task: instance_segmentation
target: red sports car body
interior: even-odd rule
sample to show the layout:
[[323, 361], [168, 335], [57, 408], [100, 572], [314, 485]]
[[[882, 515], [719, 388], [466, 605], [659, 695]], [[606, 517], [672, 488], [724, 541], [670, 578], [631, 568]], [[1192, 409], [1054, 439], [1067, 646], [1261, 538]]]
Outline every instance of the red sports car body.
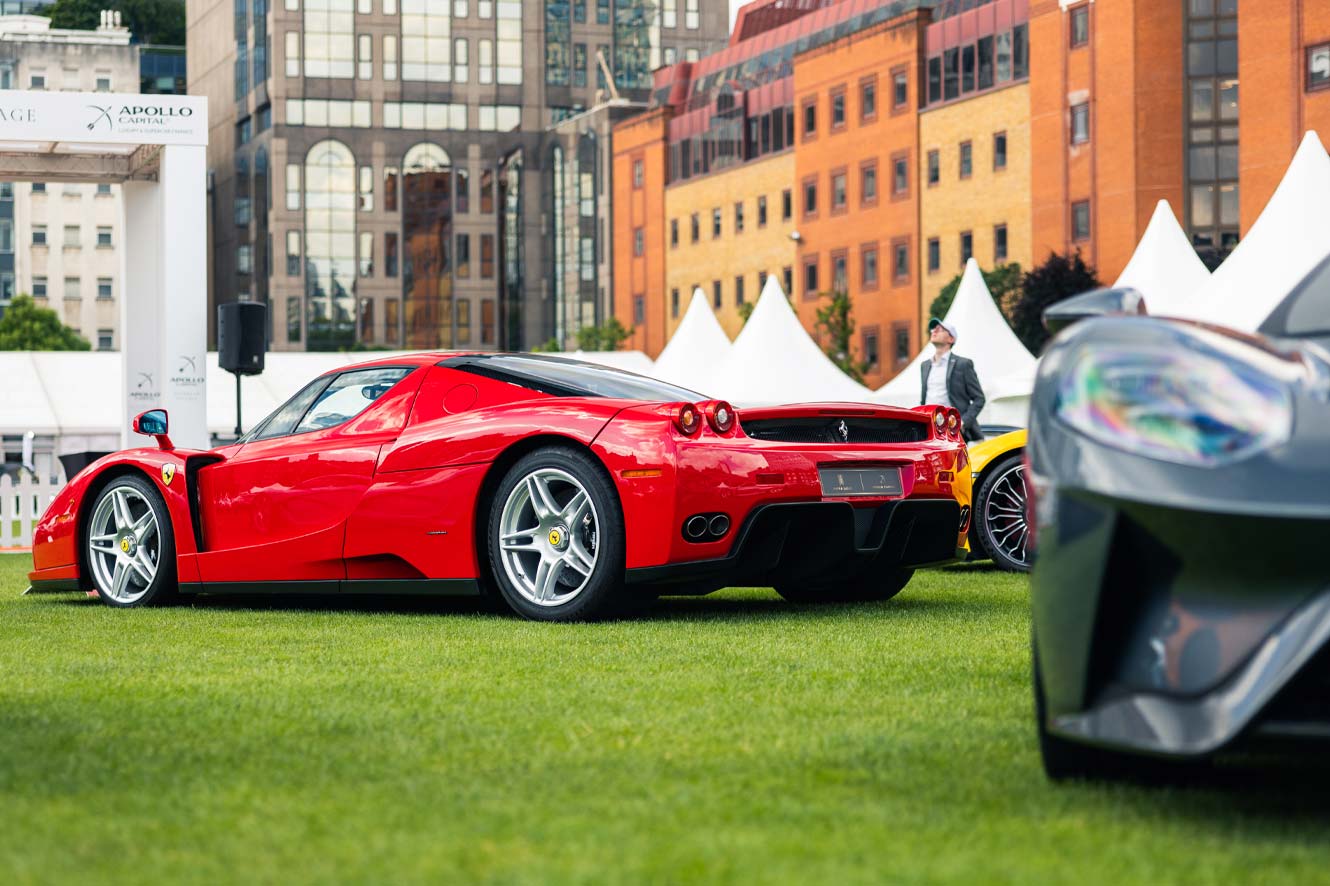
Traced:
[[87, 590], [112, 605], [143, 605], [169, 593], [284, 592], [477, 594], [497, 591], [520, 615], [551, 620], [602, 616], [661, 593], [704, 593], [739, 582], [773, 586], [790, 599], [886, 599], [904, 586], [913, 568], [962, 556], [969, 516], [970, 474], [954, 411], [827, 403], [746, 410], [739, 418], [727, 404], [629, 373], [542, 354], [422, 354], [361, 363], [319, 377], [239, 441], [207, 452], [172, 448], [162, 412], [144, 413], [141, 432], [158, 434], [159, 447], [120, 451], [86, 468], [61, 491], [37, 525], [30, 582], [35, 590]]

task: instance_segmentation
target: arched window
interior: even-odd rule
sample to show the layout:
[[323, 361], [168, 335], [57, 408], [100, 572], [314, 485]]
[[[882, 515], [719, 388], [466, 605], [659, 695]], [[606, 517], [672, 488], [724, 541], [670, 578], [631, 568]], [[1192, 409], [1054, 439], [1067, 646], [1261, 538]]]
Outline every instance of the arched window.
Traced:
[[305, 171], [306, 300], [309, 347], [314, 350], [333, 349], [354, 344], [354, 286], [356, 270], [355, 235], [356, 185], [355, 160], [348, 147], [337, 140], [325, 140], [312, 146], [306, 156]]
[[408, 347], [428, 349], [452, 347], [454, 342], [452, 261], [453, 205], [452, 163], [448, 153], [436, 144], [425, 142], [413, 146], [404, 156], [402, 174], [403, 274], [403, 295]]

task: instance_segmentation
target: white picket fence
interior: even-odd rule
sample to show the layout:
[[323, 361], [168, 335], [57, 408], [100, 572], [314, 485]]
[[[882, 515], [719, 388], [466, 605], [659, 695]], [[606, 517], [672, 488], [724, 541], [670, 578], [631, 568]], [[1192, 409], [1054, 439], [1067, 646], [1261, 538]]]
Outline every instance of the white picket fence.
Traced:
[[0, 477], [0, 549], [11, 547], [29, 548], [32, 544], [34, 528], [41, 515], [63, 485], [43, 478], [37, 479], [25, 475], [16, 482], [10, 476]]

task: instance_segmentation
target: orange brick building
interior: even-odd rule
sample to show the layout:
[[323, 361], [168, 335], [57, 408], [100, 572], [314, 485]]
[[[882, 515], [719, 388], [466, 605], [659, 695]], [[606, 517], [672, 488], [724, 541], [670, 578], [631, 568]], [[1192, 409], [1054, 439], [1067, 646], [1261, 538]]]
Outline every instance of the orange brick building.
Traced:
[[796, 207], [799, 239], [793, 300], [804, 327], [814, 329], [818, 308], [826, 304], [825, 293], [842, 292], [850, 295], [856, 323], [852, 353], [865, 366], [865, 381], [874, 388], [888, 381], [919, 349], [920, 282], [917, 261], [919, 190], [917, 182], [919, 77], [929, 12], [918, 10], [796, 55], [794, 67]]
[[[855, 304], [857, 358], [874, 362], [867, 381], [876, 385], [892, 378], [899, 356], [919, 350], [925, 308], [968, 251], [987, 268], [1004, 259], [1038, 264], [1051, 252], [1081, 251], [1106, 282], [1115, 279], [1130, 258], [1159, 199], [1168, 199], [1201, 256], [1214, 266], [1228, 253], [1266, 205], [1305, 131], [1316, 130], [1330, 143], [1330, 0], [759, 0], [743, 8], [729, 47], [713, 55], [656, 71], [655, 110], [615, 130], [615, 305], [622, 322], [639, 327], [634, 344], [654, 356], [673, 330], [666, 282], [721, 279], [714, 252], [668, 247], [668, 206], [627, 187], [637, 161], [668, 190], [710, 180], [724, 197], [758, 187], [729, 179], [774, 154], [793, 153], [791, 181], [793, 212], [790, 293], [806, 327], [814, 327], [818, 292], [845, 290]], [[714, 287], [727, 323], [738, 322], [738, 277]], [[966, 145], [984, 173], [971, 182], [966, 170]], [[737, 239], [731, 250], [740, 264], [748, 251]], [[1029, 180], [1024, 199], [1010, 184]], [[762, 193], [781, 186], [765, 176]]]

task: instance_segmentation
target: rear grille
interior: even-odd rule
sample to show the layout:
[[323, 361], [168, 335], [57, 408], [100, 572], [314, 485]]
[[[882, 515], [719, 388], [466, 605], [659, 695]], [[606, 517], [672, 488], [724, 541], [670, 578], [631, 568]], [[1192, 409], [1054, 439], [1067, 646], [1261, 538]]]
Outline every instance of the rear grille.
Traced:
[[813, 418], [741, 419], [743, 430], [750, 437], [763, 440], [800, 443], [863, 444], [914, 443], [928, 440], [928, 426], [926, 422], [892, 419], [830, 416]]

